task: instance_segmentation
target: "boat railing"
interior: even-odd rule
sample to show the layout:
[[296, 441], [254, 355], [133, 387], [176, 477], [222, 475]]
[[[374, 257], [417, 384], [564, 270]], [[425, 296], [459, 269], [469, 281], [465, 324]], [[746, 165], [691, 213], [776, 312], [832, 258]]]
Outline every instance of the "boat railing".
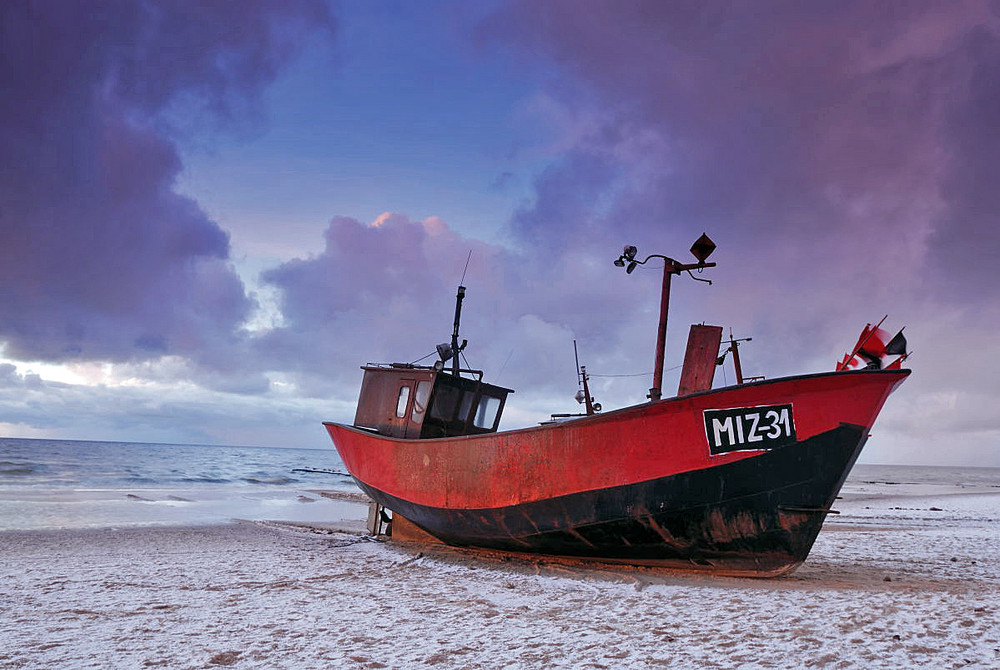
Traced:
[[[412, 363], [374, 363], [370, 362], [361, 367], [361, 369], [393, 369], [416, 370], [431, 370], [444, 371], [441, 367], [437, 365], [425, 366], [427, 365], [419, 365]], [[485, 373], [481, 370], [466, 368], [460, 368], [458, 373], [474, 376], [481, 382]], [[448, 374], [452, 374], [449, 369]]]

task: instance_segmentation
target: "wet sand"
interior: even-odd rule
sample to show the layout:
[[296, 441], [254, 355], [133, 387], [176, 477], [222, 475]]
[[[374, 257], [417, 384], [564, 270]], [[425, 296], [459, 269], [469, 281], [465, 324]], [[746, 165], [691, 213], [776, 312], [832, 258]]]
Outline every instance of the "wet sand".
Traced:
[[721, 668], [1000, 668], [1000, 494], [917, 496], [872, 493], [839, 501], [844, 514], [829, 519], [808, 561], [790, 576], [772, 580], [729, 578], [519, 558], [395, 544], [309, 524], [242, 522], [211, 526], [59, 531], [7, 531], [0, 535], [0, 668], [214, 668], [637, 668], [660, 667]]

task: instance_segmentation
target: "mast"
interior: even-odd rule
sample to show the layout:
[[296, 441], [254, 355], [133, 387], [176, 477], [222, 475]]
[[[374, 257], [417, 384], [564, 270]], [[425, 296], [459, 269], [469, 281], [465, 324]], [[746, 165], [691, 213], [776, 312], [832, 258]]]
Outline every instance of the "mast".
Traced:
[[582, 383], [585, 400], [585, 406], [587, 415], [593, 415], [599, 406], [599, 403], [596, 407], [595, 405], [589, 391], [588, 381], [588, 377], [585, 366], [580, 368], [580, 372], [582, 379]]
[[738, 342], [732, 338], [732, 330], [730, 334], [734, 366], [738, 384], [743, 384], [744, 382], [739, 354]]
[[675, 270], [675, 262], [665, 258], [661, 290], [660, 312], [656, 347], [653, 385], [650, 389], [647, 397], [652, 401], [660, 400], [662, 389], [662, 381], [665, 362], [665, 354], [667, 327], [671, 281], [671, 276], [676, 271], [679, 275], [679, 270]]
[[[738, 384], [742, 384], [746, 381], [743, 376], [741, 362], [739, 352], [739, 343], [752, 341], [752, 338], [742, 338], [738, 339], [734, 338], [732, 328], [730, 328], [730, 333], [729, 346], [726, 351], [733, 353], [733, 361]], [[724, 359], [724, 353], [723, 355], [720, 360]]]
[[452, 374], [455, 376], [460, 376], [460, 364], [459, 360], [461, 351], [467, 343], [463, 342], [460, 349], [458, 342], [461, 314], [462, 303], [465, 295], [466, 287], [460, 285], [457, 292], [453, 332], [451, 342], [451, 349], [453, 353]]
[[578, 378], [578, 383], [581, 387], [576, 396], [578, 402], [585, 403], [586, 412], [587, 416], [595, 414], [601, 408], [599, 403], [595, 403], [589, 392], [588, 377], [585, 366], [580, 366], [576, 339], [573, 340]]
[[711, 281], [694, 277], [689, 271], [716, 266], [714, 262], [705, 262], [717, 246], [705, 233], [693, 244], [690, 250], [699, 262], [692, 264], [683, 264], [669, 257], [659, 254], [651, 254], [643, 260], [636, 260], [637, 248], [631, 245], [626, 245], [621, 255], [613, 262], [616, 267], [624, 267], [629, 275], [639, 265], [643, 265], [653, 258], [660, 258], [664, 261], [657, 343], [656, 347], [653, 385], [649, 390], [647, 397], [652, 401], [658, 401], [662, 396], [662, 381], [663, 377], [671, 276], [687, 271], [692, 278], [711, 284]]

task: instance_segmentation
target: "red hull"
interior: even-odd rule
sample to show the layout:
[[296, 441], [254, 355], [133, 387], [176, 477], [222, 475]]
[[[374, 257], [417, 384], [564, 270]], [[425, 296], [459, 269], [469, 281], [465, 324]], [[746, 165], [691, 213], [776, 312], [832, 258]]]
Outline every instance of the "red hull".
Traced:
[[671, 561], [720, 570], [774, 575], [803, 561], [829, 509], [888, 395], [910, 371], [861, 371], [830, 373], [770, 380], [654, 402], [577, 420], [500, 433], [425, 440], [396, 439], [338, 424], [325, 424], [347, 469], [372, 497], [450, 544], [639, 561]]
[[761, 451], [749, 450], [711, 456], [702, 417], [704, 410], [793, 403], [798, 437], [803, 440], [847, 423], [870, 428], [889, 393], [908, 373], [879, 371], [823, 374], [767, 381], [650, 403], [571, 421], [506, 432], [428, 440], [393, 439], [332, 422], [325, 424], [347, 469], [358, 480], [396, 497], [428, 506], [471, 509], [505, 506], [641, 481], [711, 467], [759, 455]]

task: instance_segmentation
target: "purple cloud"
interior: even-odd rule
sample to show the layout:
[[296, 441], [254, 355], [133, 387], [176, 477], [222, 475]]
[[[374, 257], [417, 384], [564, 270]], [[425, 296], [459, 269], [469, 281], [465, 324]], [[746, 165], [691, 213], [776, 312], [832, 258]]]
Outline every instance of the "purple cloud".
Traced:
[[[356, 381], [358, 366], [372, 360], [418, 360], [450, 336], [454, 294], [470, 251], [472, 256], [465, 282], [476, 295], [476, 313], [498, 317], [507, 311], [507, 296], [511, 289], [510, 260], [502, 249], [460, 236], [434, 216], [418, 223], [398, 213], [385, 213], [370, 225], [343, 216], [332, 219], [325, 235], [325, 250], [313, 258], [292, 260], [264, 273], [263, 280], [281, 290], [284, 326], [261, 337], [257, 344], [260, 355], [272, 359], [279, 368], [300, 373], [304, 389], [327, 394], [342, 380]], [[488, 317], [482, 327], [493, 321]]]
[[[1000, 240], [988, 218], [998, 202], [987, 168], [1000, 158], [994, 131], [998, 99], [991, 84], [1000, 59], [996, 10], [980, 2], [887, 6], [864, 3], [590, 3], [516, 3], [501, 10], [484, 31], [522, 53], [548, 55], [568, 75], [548, 93], [568, 109], [589, 98], [590, 132], [578, 132], [572, 153], [538, 180], [538, 200], [515, 218], [512, 229], [520, 238], [545, 247], [577, 246], [582, 232], [590, 245], [635, 242], [642, 251], [685, 255], [688, 243], [705, 230], [720, 244], [714, 276], [727, 289], [710, 293], [705, 316], [736, 319], [752, 330], [786, 328], [832, 334], [831, 323], [891, 311], [919, 310], [931, 294], [938, 300], [971, 299], [986, 307], [996, 294], [989, 259], [1000, 255]], [[964, 295], [970, 282], [978, 286], [978, 297]], [[769, 302], [769, 317], [761, 316], [761, 300]]]
[[297, 30], [333, 24], [321, 1], [296, 2], [204, 3], [5, 3], [0, 24], [0, 87], [5, 93], [0, 111], [0, 245], [0, 338], [5, 356], [29, 360], [139, 360], [177, 353], [211, 366], [231, 366], [224, 352], [240, 339], [238, 329], [254, 305], [228, 262], [229, 236], [193, 202], [173, 190], [181, 165], [173, 139], [180, 130], [169, 121], [177, 108], [208, 120], [227, 121], [240, 118], [290, 55]]

